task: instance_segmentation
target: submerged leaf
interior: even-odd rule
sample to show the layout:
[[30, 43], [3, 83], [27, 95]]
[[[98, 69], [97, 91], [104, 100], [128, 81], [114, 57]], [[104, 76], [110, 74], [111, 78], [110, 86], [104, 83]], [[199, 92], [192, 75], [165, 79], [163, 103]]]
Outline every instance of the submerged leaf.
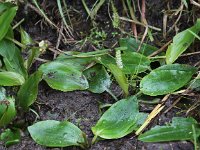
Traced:
[[85, 75], [89, 83], [89, 88], [88, 90], [94, 93], [101, 93], [105, 91], [110, 87], [111, 83], [110, 77], [106, 70], [102, 65], [98, 64], [90, 68], [85, 71], [84, 70], [84, 75]]
[[123, 71], [126, 74], [137, 74], [145, 71], [150, 68], [150, 60], [148, 58], [141, 54], [134, 52], [124, 52], [124, 54], [122, 54]]
[[116, 80], [124, 92], [125, 96], [128, 96], [129, 94], [129, 90], [128, 92], [129, 85], [126, 77], [124, 73], [117, 65], [109, 64], [108, 67], [111, 72], [114, 76]]
[[12, 98], [7, 97], [6, 99], [0, 100], [0, 127], [4, 126], [8, 124], [13, 120], [16, 115], [15, 102], [16, 101]]
[[198, 34], [200, 30], [200, 19], [198, 19], [195, 25], [190, 28], [183, 31], [177, 34], [173, 39], [173, 43], [171, 44], [170, 45], [167, 50], [166, 55], [166, 63], [168, 64], [172, 64], [186, 49], [191, 45], [195, 38], [195, 35], [191, 33], [191, 31], [196, 34]]
[[192, 76], [196, 71], [196, 68], [188, 65], [172, 64], [170, 65], [165, 65], [158, 68], [152, 71], [141, 80], [140, 85], [140, 89], [144, 94], [152, 96], [162, 95], [171, 93], [177, 90], [182, 87], [188, 83]]
[[3, 71], [5, 72], [0, 72], [0, 86], [13, 86], [22, 85], [25, 81], [24, 77], [21, 75], [17, 73], [13, 72]]
[[78, 127], [71, 123], [67, 121], [60, 122], [60, 121], [51, 120], [47, 120], [45, 121], [41, 121], [28, 127], [28, 130], [31, 136], [35, 142], [41, 145], [47, 146], [50, 147], [65, 147], [74, 145], [76, 146], [80, 146], [84, 144], [85, 142], [83, 135], [84, 134]]
[[0, 40], [0, 55], [3, 56], [3, 60], [5, 64], [7, 70], [10, 71], [18, 73], [22, 75], [26, 78], [27, 74], [26, 70], [24, 66], [24, 62], [21, 53], [20, 55], [20, 50], [10, 41], [6, 40], [2, 40], [1, 42]]
[[198, 138], [200, 135], [200, 129], [196, 120], [192, 118], [186, 118], [176, 117], [172, 119], [172, 124], [167, 126], [157, 126], [148, 131], [143, 134], [141, 134], [138, 139], [144, 142], [160, 142], [169, 141], [186, 140], [192, 140], [194, 139], [192, 126], [194, 126], [196, 131], [196, 137], [194, 138]]
[[[17, 97], [19, 104], [22, 108], [26, 109], [35, 102], [36, 99], [38, 94], [38, 85], [39, 83], [42, 79], [42, 73], [38, 71], [37, 72], [31, 75], [20, 88], [18, 92]], [[30, 92], [27, 92], [28, 91]]]
[[12, 7], [8, 9], [4, 12], [3, 13], [2, 15], [1, 13], [0, 20], [0, 41], [2, 40], [8, 31], [9, 28], [11, 23], [12, 22], [14, 17], [15, 17], [17, 9], [17, 7]]
[[8, 147], [12, 145], [16, 144], [20, 142], [20, 130], [18, 129], [11, 129], [13, 130], [10, 129], [6, 129], [2, 134], [1, 132], [0, 139], [5, 142], [5, 146]]
[[52, 61], [54, 62], [47, 63], [40, 66], [39, 70], [42, 72], [43, 72], [43, 78], [48, 84], [51, 88], [59, 90], [64, 91], [83, 90], [87, 89], [89, 87], [88, 82], [84, 75], [78, 70], [77, 70], [76, 66], [68, 65], [65, 62], [61, 63], [63, 62]]
[[[125, 47], [128, 49], [125, 51], [136, 52], [138, 51], [139, 44], [140, 46], [141, 41], [137, 40], [134, 38], [121, 38], [119, 42], [120, 46], [121, 47]], [[139, 53], [144, 54], [142, 55], [148, 56], [157, 50], [159, 49], [155, 47], [148, 44], [142, 43], [141, 47], [139, 51]]]
[[94, 127], [92, 127], [92, 131], [96, 137], [97, 136], [98, 136], [105, 139], [115, 139], [123, 137], [132, 132], [138, 129], [139, 125], [141, 125], [144, 121], [147, 115], [148, 114], [140, 113], [139, 112], [137, 98], [133, 96], [127, 99], [123, 99], [117, 102], [110, 107], [102, 116]]

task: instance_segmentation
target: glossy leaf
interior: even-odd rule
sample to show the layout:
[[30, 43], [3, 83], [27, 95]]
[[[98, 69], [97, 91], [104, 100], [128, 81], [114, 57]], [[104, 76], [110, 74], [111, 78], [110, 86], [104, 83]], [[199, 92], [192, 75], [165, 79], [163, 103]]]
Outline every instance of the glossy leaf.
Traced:
[[11, 22], [12, 22], [14, 17], [15, 17], [17, 9], [17, 7], [13, 7], [6, 10], [6, 11], [1, 14], [0, 19], [0, 41], [3, 39], [7, 32], [10, 26]]
[[0, 15], [6, 10], [14, 6], [13, 5], [13, 4], [9, 2], [2, 2], [4, 3], [0, 3]]
[[22, 85], [25, 81], [24, 77], [21, 75], [17, 73], [13, 72], [3, 71], [5, 72], [0, 72], [0, 86], [13, 86]]
[[95, 136], [98, 136], [105, 139], [115, 139], [123, 137], [132, 132], [138, 129], [138, 128], [144, 121], [147, 115], [148, 114], [140, 113], [139, 114], [138, 103], [137, 98], [133, 96], [127, 99], [123, 99], [117, 102], [110, 107], [102, 116], [94, 127], [92, 127], [92, 131]]
[[75, 146], [79, 146], [85, 143], [83, 136], [84, 133], [76, 126], [73, 124], [67, 121], [59, 122], [60, 121], [51, 120], [47, 120], [45, 121], [41, 121], [28, 127], [28, 130], [31, 136], [35, 142], [41, 145], [47, 146], [50, 147], [65, 147], [75, 145]]
[[[17, 97], [19, 104], [22, 108], [26, 109], [35, 102], [36, 99], [38, 94], [38, 85], [39, 83], [42, 79], [42, 73], [38, 71], [37, 72], [31, 75], [20, 88], [18, 92]], [[30, 92], [27, 92], [28, 91]]]
[[[125, 47], [128, 49], [125, 51], [136, 52], [138, 51], [139, 44], [140, 46], [141, 41], [137, 40], [134, 38], [121, 38], [119, 41], [120, 47]], [[142, 55], [148, 56], [157, 50], [159, 49], [155, 47], [148, 44], [143, 43], [141, 46], [140, 51], [139, 49], [139, 53], [144, 54]]]
[[4, 141], [6, 147], [8, 147], [12, 145], [16, 144], [20, 142], [20, 130], [18, 129], [11, 129], [13, 130], [9, 129], [6, 129], [2, 134], [1, 132], [0, 138], [3, 142]]
[[15, 102], [16, 101], [12, 98], [7, 97], [6, 99], [0, 100], [0, 127], [4, 126], [8, 124], [13, 120], [16, 115]]
[[21, 43], [24, 45], [29, 46], [29, 45], [34, 44], [34, 42], [28, 33], [22, 28], [20, 28], [21, 39]]
[[26, 78], [27, 74], [26, 70], [23, 63], [24, 63], [23, 60], [22, 56], [19, 49], [10, 41], [6, 40], [2, 40], [1, 42], [0, 40], [0, 55], [3, 56], [3, 60], [5, 64], [7, 70], [10, 71], [18, 73], [22, 75]]
[[109, 63], [110, 64], [116, 65], [116, 61], [114, 57], [108, 54], [109, 55], [100, 56], [102, 57], [97, 57], [96, 60], [97, 62], [103, 65], [107, 68], [109, 67]]
[[187, 50], [187, 48], [191, 45], [195, 38], [194, 34], [191, 33], [190, 31], [191, 31], [196, 34], [198, 34], [200, 30], [200, 19], [198, 19], [196, 24], [190, 28], [183, 31], [177, 34], [173, 39], [173, 43], [171, 44], [170, 45], [167, 50], [166, 55], [166, 63], [168, 64], [172, 64], [183, 52]]
[[[73, 55], [59, 55], [57, 59], [54, 61], [59, 62], [67, 66], [73, 67], [73, 68], [78, 70], [82, 72], [83, 71], [91, 67], [95, 64], [95, 58], [93, 57], [89, 57], [87, 55], [83, 55], [88, 57], [82, 57], [83, 58], [76, 57]], [[78, 53], [77, 56], [78, 54], [80, 55], [82, 54]]]
[[152, 71], [141, 80], [140, 85], [140, 89], [144, 94], [152, 96], [163, 95], [171, 93], [177, 90], [182, 87], [188, 83], [192, 76], [196, 71], [196, 68], [188, 65], [172, 64], [170, 65], [165, 65], [158, 68]]
[[[135, 52], [126, 51], [121, 55], [122, 63], [123, 66], [122, 71], [126, 74], [131, 74], [131, 75], [143, 72], [150, 68], [150, 60], [146, 57], [143, 55], [139, 53]], [[99, 57], [99, 59], [97, 61], [102, 64], [106, 67], [109, 68], [108, 66], [109, 64], [118, 65], [116, 64], [116, 60], [113, 56], [109, 55], [105, 55], [101, 57]]]
[[123, 72], [126, 74], [135, 74], [143, 72], [150, 68], [150, 60], [148, 58], [141, 54], [134, 52], [126, 52], [121, 56], [122, 58], [123, 68]]
[[194, 136], [192, 127], [193, 125], [196, 131], [196, 137], [195, 138], [198, 138], [200, 135], [200, 129], [198, 125], [197, 121], [192, 118], [186, 118], [176, 117], [172, 119], [172, 124], [167, 126], [157, 126], [148, 131], [143, 134], [139, 136], [139, 140], [140, 140], [144, 142], [161, 142], [168, 141], [187, 140], [193, 140]]
[[106, 70], [103, 66], [98, 64], [99, 65], [96, 65], [90, 68], [85, 71], [84, 70], [84, 75], [85, 75], [89, 83], [89, 88], [88, 90], [94, 93], [101, 93], [105, 91], [110, 87], [111, 83], [110, 77]]
[[42, 66], [38, 69], [42, 72], [43, 72], [43, 78], [48, 84], [51, 88], [59, 90], [64, 91], [83, 90], [87, 89], [89, 87], [88, 82], [84, 75], [78, 70], [77, 70], [76, 66], [68, 65], [64, 62], [63, 63], [61, 62], [54, 61], [52, 62], [41, 65]]
[[124, 93], [127, 97], [129, 94], [129, 90], [128, 92], [129, 85], [126, 77], [122, 70], [116, 65], [110, 64], [109, 63], [108, 67], [111, 72], [114, 76], [116, 80], [124, 92]]

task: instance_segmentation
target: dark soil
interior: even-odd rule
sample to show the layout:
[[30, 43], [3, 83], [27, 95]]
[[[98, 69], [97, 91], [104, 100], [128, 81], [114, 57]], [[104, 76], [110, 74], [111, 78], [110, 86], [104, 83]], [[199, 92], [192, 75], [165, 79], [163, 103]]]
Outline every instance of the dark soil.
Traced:
[[[16, 121], [21, 120], [19, 119], [25, 120], [25, 125], [22, 130], [22, 136], [21, 143], [7, 148], [5, 148], [3, 143], [0, 143], [0, 150], [45, 150], [49, 149], [58, 150], [61, 148], [46, 148], [35, 143], [30, 137], [26, 129], [27, 126], [32, 124], [36, 121], [41, 120], [68, 120], [75, 124], [84, 132], [85, 132], [90, 142], [93, 137], [91, 129], [101, 116], [99, 109], [99, 102], [104, 103], [114, 103], [113, 99], [107, 93], [99, 94], [94, 94], [87, 91], [62, 92], [51, 89], [46, 83], [42, 82], [39, 87], [39, 93], [37, 101], [31, 108], [35, 110], [39, 115], [41, 117], [36, 120], [36, 115], [30, 111], [22, 116], [25, 118], [18, 117]], [[134, 134], [131, 134], [123, 138], [115, 140], [108, 140], [100, 141], [93, 145], [87, 149], [94, 150], [167, 150], [193, 150], [193, 144], [185, 141], [178, 142], [156, 143], [145, 143], [138, 141]], [[56, 44], [58, 36], [56, 31], [48, 26], [44, 20], [32, 10], [28, 8], [25, 13], [25, 5], [21, 5], [17, 19], [25, 18], [23, 26], [26, 30], [35, 40], [39, 41], [45, 39], [49, 41], [54, 47]], [[67, 1], [71, 9], [70, 14], [73, 15], [72, 19], [72, 23], [74, 26], [74, 40], [80, 40], [90, 34], [90, 30], [92, 26], [90, 21], [86, 21], [87, 15], [82, 5], [80, 0], [75, 2]], [[111, 46], [117, 42], [119, 38], [127, 36], [126, 34], [122, 34], [119, 30], [113, 29], [107, 12], [107, 4], [101, 8], [96, 19], [97, 27], [103, 30], [108, 34], [106, 40], [101, 43], [105, 48]], [[146, 18], [151, 25], [162, 28], [162, 21], [163, 15], [162, 10], [166, 10], [168, 1], [158, 0], [147, 0], [147, 12]], [[162, 125], [171, 121], [172, 117], [177, 116], [184, 116], [184, 113], [177, 113], [181, 110], [173, 108], [168, 112], [159, 116], [154, 119], [149, 128], [158, 125]], [[57, 11], [55, 8], [55, 2], [51, 1], [43, 1], [44, 9], [54, 22], [60, 22]], [[86, 43], [83, 47], [78, 44], [65, 44], [61, 42], [60, 49], [67, 50], [92, 51], [91, 43]], [[200, 61], [200, 56], [191, 56], [189, 57], [185, 57], [179, 60], [179, 62], [193, 65]], [[160, 41], [160, 44], [170, 40], [175, 33], [174, 31], [165, 39], [162, 38], [162, 32], [154, 34], [155, 41]], [[169, 1], [171, 8], [178, 8], [180, 4], [181, 0], [176, 1]], [[146, 111], [150, 112], [154, 106], [145, 105], [141, 105], [141, 111]], [[44, 59], [53, 59], [53, 53], [48, 51], [43, 56]], [[120, 1], [116, 1], [117, 7], [119, 14], [123, 14]], [[117, 94], [120, 92], [119, 86], [113, 85], [113, 92]], [[190, 26], [191, 21], [187, 24], [179, 24], [181, 30]], [[124, 31], [130, 32], [130, 23], [124, 23], [125, 25]], [[41, 62], [36, 62], [31, 70], [35, 71], [41, 63]], [[76, 147], [62, 148], [68, 150], [80, 150]], [[174, 97], [165, 105], [169, 106], [173, 103]], [[112, 36], [112, 32], [116, 32], [120, 33], [115, 37]], [[185, 21], [188, 17], [182, 17], [180, 22]], [[96, 1], [88, 1], [88, 4], [92, 4]], [[169, 23], [169, 27], [173, 22], [173, 18]], [[155, 42], [151, 44], [158, 46]], [[80, 31], [84, 33], [80, 36]], [[72, 9], [75, 8], [77, 12]], [[36, 24], [39, 20], [41, 22]]]

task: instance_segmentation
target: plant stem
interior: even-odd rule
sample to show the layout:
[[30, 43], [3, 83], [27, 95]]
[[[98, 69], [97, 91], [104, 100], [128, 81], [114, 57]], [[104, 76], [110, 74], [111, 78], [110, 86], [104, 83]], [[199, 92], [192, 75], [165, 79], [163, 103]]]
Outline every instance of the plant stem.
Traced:
[[20, 47], [24, 49], [27, 47], [23, 44], [14, 39], [8, 37], [4, 37], [8, 40], [11, 41]]
[[113, 93], [110, 89], [107, 88], [106, 91], [107, 92], [112, 96], [115, 101], [118, 101], [118, 99]]

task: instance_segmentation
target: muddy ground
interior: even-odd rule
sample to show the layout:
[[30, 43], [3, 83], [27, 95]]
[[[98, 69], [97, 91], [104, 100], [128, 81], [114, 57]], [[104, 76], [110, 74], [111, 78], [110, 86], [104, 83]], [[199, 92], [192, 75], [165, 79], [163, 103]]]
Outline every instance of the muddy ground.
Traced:
[[[16, 121], [21, 119], [25, 121], [25, 124], [22, 128], [22, 138], [19, 144], [6, 148], [4, 147], [3, 143], [0, 143], [0, 150], [45, 150], [49, 149], [58, 150], [61, 148], [47, 148], [36, 144], [30, 137], [26, 129], [27, 126], [33, 124], [34, 121], [51, 119], [58, 120], [69, 120], [76, 125], [79, 126], [82, 131], [86, 133], [90, 143], [93, 136], [91, 129], [102, 115], [99, 109], [99, 103], [114, 103], [113, 99], [106, 93], [100, 94], [96, 94], [86, 91], [62, 92], [51, 89], [45, 82], [41, 82], [39, 86], [39, 92], [37, 101], [31, 108], [35, 110], [39, 114], [40, 118], [36, 118], [35, 114], [31, 111], [23, 115], [23, 117], [17, 116]], [[194, 149], [192, 143], [184, 141], [178, 142], [156, 143], [145, 143], [138, 141], [134, 134], [131, 134], [123, 138], [115, 140], [108, 140], [100, 141], [90, 147], [89, 150], [167, 150], [190, 150]], [[33, 38], [35, 40], [39, 41], [44, 39], [49, 41], [54, 47], [58, 38], [58, 35], [56, 31], [48, 26], [42, 18], [33, 10], [21, 4], [18, 14], [17, 19], [26, 18], [22, 25], [25, 29]], [[72, 16], [72, 23], [74, 26], [74, 39], [80, 41], [85, 36], [89, 35], [92, 27], [91, 23], [89, 19], [86, 22], [87, 15], [81, 3], [81, 0], [75, 1], [66, 1], [69, 3], [70, 13]], [[158, 27], [162, 29], [163, 10], [167, 10], [168, 1], [171, 8], [178, 8], [180, 4], [181, 0], [174, 1], [152, 0], [147, 0], [146, 3], [147, 10], [146, 14], [146, 18], [149, 24]], [[107, 12], [107, 4], [101, 8], [96, 19], [97, 27], [104, 31], [108, 34], [106, 40], [101, 43], [105, 48], [116, 43], [120, 37], [127, 37], [127, 34], [122, 34], [121, 31], [117, 30], [112, 27], [110, 19]], [[173, 108], [165, 114], [160, 115], [154, 119], [149, 128], [156, 125], [162, 125], [171, 121], [171, 118], [175, 116], [184, 116], [185, 114], [178, 108]], [[41, 1], [45, 10], [52, 20], [59, 23], [59, 16], [57, 14], [56, 6], [54, 1]], [[61, 42], [60, 49], [67, 51], [71, 50], [88, 51], [94, 50], [90, 41], [83, 46], [80, 44], [65, 44]], [[158, 46], [158, 41], [164, 43], [170, 40], [176, 32], [174, 31], [168, 35], [166, 39], [163, 39], [162, 32], [155, 32], [154, 34], [155, 42], [150, 44]], [[200, 56], [189, 56], [178, 60], [179, 62], [193, 65], [200, 61]], [[188, 18], [187, 14], [182, 16], [179, 24], [180, 30], [184, 29], [193, 24], [192, 19], [187, 20]], [[141, 104], [141, 111], [149, 112], [153, 109], [154, 105], [147, 105]], [[53, 52], [47, 51], [42, 57], [45, 59], [53, 59]], [[131, 27], [130, 23], [122, 22], [125, 31], [131, 33]], [[116, 94], [120, 93], [120, 89], [115, 83], [112, 87], [112, 91]], [[119, 11], [119, 14], [122, 14], [121, 1], [116, 1], [116, 7]], [[37, 69], [41, 62], [36, 62], [32, 69], [33, 71]], [[189, 97], [190, 99], [197, 100], [198, 98], [198, 93], [194, 93], [193, 97]], [[62, 148], [68, 150], [78, 150], [81, 148], [74, 147]], [[170, 106], [173, 102], [174, 98], [172, 97], [166, 104], [166, 106]], [[199, 46], [194, 46], [193, 51], [197, 51]], [[116, 31], [118, 35], [114, 37], [111, 34]], [[89, 5], [94, 3], [96, 1], [88, 1]], [[173, 22], [174, 17], [168, 24], [170, 26]], [[80, 35], [81, 31], [85, 34]], [[195, 118], [199, 119], [198, 114]]]

